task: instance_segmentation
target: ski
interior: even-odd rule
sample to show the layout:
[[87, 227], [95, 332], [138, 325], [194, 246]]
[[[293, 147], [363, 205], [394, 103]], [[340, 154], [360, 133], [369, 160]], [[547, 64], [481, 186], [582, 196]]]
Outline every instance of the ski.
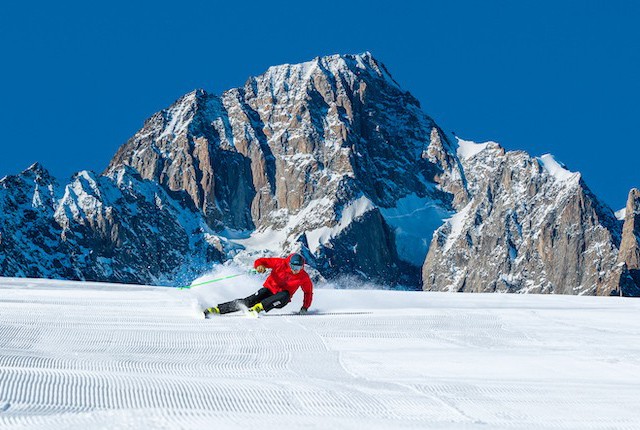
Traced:
[[234, 317], [256, 318], [269, 317], [284, 317], [329, 316], [339, 316], [362, 315], [370, 315], [374, 312], [359, 311], [345, 312], [315, 312], [311, 311], [305, 314], [300, 314], [296, 312], [290, 313], [284, 313], [272, 314], [264, 313], [260, 314], [253, 312], [227, 314], [221, 315], [217, 314], [213, 314], [209, 316], [205, 316], [205, 319], [210, 319]]

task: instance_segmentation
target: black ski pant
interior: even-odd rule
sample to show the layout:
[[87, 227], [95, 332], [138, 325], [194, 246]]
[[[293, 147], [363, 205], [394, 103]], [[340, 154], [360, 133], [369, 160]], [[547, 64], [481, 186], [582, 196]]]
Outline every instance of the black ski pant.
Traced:
[[262, 288], [255, 293], [245, 298], [233, 300], [225, 303], [219, 304], [218, 307], [220, 314], [224, 314], [241, 310], [244, 308], [250, 308], [261, 302], [266, 313], [267, 312], [274, 308], [281, 308], [290, 302], [290, 295], [288, 291], [282, 291], [274, 294], [266, 288]]

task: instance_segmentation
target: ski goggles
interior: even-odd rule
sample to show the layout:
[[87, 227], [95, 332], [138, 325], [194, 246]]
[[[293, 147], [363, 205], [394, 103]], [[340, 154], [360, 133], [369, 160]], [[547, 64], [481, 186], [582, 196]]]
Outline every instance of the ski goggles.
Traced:
[[295, 271], [300, 270], [301, 270], [303, 266], [298, 264], [290, 263], [290, 268]]

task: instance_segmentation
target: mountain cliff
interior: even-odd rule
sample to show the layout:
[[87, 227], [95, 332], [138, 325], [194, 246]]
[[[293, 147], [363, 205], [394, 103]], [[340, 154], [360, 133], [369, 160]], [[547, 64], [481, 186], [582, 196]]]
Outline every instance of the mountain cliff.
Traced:
[[470, 201], [435, 232], [423, 269], [423, 289], [431, 290], [489, 292], [493, 291], [608, 295], [617, 292], [619, 275], [617, 265], [618, 251], [621, 241], [619, 224], [613, 212], [596, 198], [583, 181], [580, 174], [569, 171], [548, 154], [536, 159], [521, 151], [506, 151], [496, 143], [477, 144], [460, 140], [457, 152], [461, 160], [469, 185]]
[[620, 291], [629, 295], [640, 296], [640, 190], [634, 188], [630, 191], [624, 213], [624, 220], [620, 250], [618, 258], [618, 264], [621, 268]]
[[[419, 283], [419, 268], [427, 252], [423, 238], [437, 228], [452, 208], [451, 195], [438, 186], [436, 177], [444, 171], [461, 172], [455, 154], [445, 152], [451, 145], [432, 119], [423, 113], [417, 100], [398, 86], [386, 69], [369, 54], [355, 56], [329, 56], [301, 64], [272, 67], [263, 75], [250, 78], [243, 87], [227, 91], [219, 96], [199, 90], [184, 96], [173, 105], [150, 118], [136, 135], [120, 148], [107, 169], [107, 174], [124, 165], [134, 168], [145, 178], [160, 184], [169, 191], [183, 191], [205, 219], [208, 226], [222, 236], [238, 240], [247, 251], [238, 257], [246, 259], [260, 253], [285, 253], [301, 249], [323, 276], [359, 273], [381, 282]], [[417, 211], [426, 223], [417, 231], [402, 229], [404, 218]], [[442, 158], [426, 155], [430, 145], [439, 147]]]
[[0, 233], [0, 271], [5, 276], [18, 276], [94, 280], [109, 280], [132, 283], [142, 279], [148, 283], [171, 284], [186, 282], [201, 272], [205, 264], [223, 260], [223, 245], [209, 234], [206, 226], [184, 198], [169, 194], [152, 182], [143, 180], [131, 167], [114, 170], [110, 176], [102, 176], [86, 171], [75, 174], [68, 185], [61, 187], [41, 165], [35, 164], [18, 175], [6, 177], [0, 181], [0, 216], [3, 224]]

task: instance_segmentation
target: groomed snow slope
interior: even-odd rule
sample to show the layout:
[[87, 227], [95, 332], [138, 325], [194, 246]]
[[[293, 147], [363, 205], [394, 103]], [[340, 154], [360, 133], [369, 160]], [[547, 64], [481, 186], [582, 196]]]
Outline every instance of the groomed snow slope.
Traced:
[[287, 309], [258, 318], [226, 316], [203, 320], [196, 311], [199, 302], [240, 296], [252, 292], [259, 279], [246, 280], [213, 284], [193, 290], [5, 278], [0, 280], [0, 429], [186, 428], [423, 429], [637, 429], [640, 424], [640, 300], [617, 298], [519, 295], [496, 295], [316, 289], [314, 308], [330, 314], [299, 316], [289, 314], [300, 306], [301, 293]]

